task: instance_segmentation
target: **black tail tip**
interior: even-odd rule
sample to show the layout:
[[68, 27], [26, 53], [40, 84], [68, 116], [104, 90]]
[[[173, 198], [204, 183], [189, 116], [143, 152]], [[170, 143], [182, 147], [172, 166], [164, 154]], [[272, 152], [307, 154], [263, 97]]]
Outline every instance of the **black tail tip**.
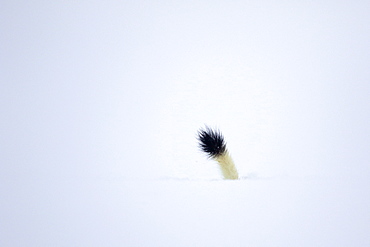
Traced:
[[199, 146], [202, 151], [206, 153], [209, 157], [214, 158], [223, 154], [226, 150], [226, 144], [223, 136], [219, 130], [214, 130], [206, 126], [205, 129], [200, 129], [198, 132], [198, 136]]

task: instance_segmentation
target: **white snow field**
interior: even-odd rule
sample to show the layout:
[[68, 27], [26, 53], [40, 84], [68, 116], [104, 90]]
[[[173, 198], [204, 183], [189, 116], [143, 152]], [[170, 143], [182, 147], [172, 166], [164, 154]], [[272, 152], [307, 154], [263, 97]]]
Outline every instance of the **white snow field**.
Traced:
[[[0, 247], [140, 246], [199, 246], [203, 247], [234, 246], [336, 246], [370, 247], [370, 26], [370, 1], [223, 1], [108, 0], [104, 1], [44, 1], [1, 0], [0, 8]], [[199, 150], [196, 132], [205, 125], [219, 129], [225, 137], [228, 149], [242, 178], [236, 181], [222, 180], [216, 164]]]
[[24, 193], [8, 197], [2, 204], [2, 212], [7, 211], [2, 217], [2, 246], [367, 246], [370, 242], [369, 230], [370, 204], [368, 182], [344, 178], [340, 180], [326, 179], [299, 179], [277, 178], [262, 179], [254, 178], [235, 181], [225, 181], [214, 179], [179, 180], [175, 179], [108, 181], [95, 181], [78, 186], [64, 185], [60, 188], [25, 188]]

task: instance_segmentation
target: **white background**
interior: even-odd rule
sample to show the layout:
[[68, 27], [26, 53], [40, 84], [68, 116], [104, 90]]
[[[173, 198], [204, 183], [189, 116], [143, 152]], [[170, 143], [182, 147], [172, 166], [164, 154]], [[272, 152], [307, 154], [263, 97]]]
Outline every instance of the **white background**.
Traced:
[[[0, 246], [370, 246], [370, 130], [370, 72], [369, 68], [370, 50], [370, 5], [365, 1], [311, 1], [307, 3], [288, 1], [1, 1], [0, 8], [0, 241]], [[206, 125], [221, 129], [242, 179], [238, 181], [223, 181], [215, 164], [198, 150], [196, 138], [197, 130]]]

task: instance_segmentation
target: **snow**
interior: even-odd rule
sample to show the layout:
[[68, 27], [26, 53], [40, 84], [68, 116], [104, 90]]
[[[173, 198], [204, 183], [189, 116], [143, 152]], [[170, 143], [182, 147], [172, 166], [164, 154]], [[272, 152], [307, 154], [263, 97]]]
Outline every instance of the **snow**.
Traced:
[[368, 182], [349, 179], [339, 180], [324, 178], [255, 178], [242, 178], [237, 181], [227, 181], [219, 179], [172, 179], [168, 178], [150, 179], [133, 179], [97, 180], [77, 185], [66, 184], [58, 188], [30, 188], [13, 198], [8, 198], [2, 205], [9, 205], [7, 212], [2, 218], [2, 222], [7, 222], [7, 227], [3, 229], [2, 246], [167, 246], [367, 246], [370, 242], [370, 237], [368, 233], [370, 214], [369, 210], [370, 203]]
[[[369, 4], [363, 1], [347, 2], [201, 1], [92, 1], [88, 2], [40, 1], [21, 1], [3, 1], [0, 10], [0, 117], [0, 246], [320, 246], [370, 246], [370, 124], [370, 76], [368, 63], [370, 56]], [[205, 125], [220, 128], [242, 180], [222, 181], [217, 165], [199, 150], [196, 138], [197, 130]]]

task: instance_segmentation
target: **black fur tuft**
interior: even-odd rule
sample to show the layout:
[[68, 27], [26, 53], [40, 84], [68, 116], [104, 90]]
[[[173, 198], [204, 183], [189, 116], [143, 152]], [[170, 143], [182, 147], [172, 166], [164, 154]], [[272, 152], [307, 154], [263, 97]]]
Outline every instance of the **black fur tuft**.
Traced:
[[214, 158], [218, 156], [223, 154], [226, 150], [226, 144], [222, 135], [219, 130], [212, 130], [211, 128], [207, 127], [205, 129], [201, 129], [198, 131], [198, 135], [199, 145], [202, 151], [204, 151], [210, 158]]

